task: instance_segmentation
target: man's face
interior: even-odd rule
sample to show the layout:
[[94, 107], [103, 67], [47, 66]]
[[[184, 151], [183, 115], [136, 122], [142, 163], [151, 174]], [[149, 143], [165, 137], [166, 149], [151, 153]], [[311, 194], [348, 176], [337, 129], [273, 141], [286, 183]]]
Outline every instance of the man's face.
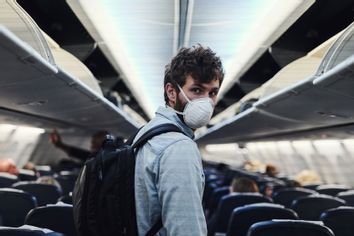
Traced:
[[91, 139], [91, 146], [90, 148], [92, 152], [97, 151], [100, 149], [102, 144], [105, 139], [105, 135], [94, 135]]
[[[208, 97], [212, 99], [215, 105], [216, 102], [217, 96], [219, 90], [220, 84], [219, 80], [212, 80], [211, 82], [207, 83], [201, 83], [196, 80], [194, 80], [192, 76], [188, 75], [186, 79], [186, 81], [182, 88], [183, 91], [190, 101], [195, 99]], [[181, 92], [180, 91], [177, 95], [175, 104], [174, 109], [178, 111], [183, 111], [184, 108], [188, 101], [185, 99]]]

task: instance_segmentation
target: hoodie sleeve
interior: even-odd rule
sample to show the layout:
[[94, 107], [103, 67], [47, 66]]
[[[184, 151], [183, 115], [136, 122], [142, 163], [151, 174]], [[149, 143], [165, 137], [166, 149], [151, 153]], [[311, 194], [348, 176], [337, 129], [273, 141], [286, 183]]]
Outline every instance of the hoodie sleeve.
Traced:
[[168, 235], [181, 236], [194, 235], [192, 236], [207, 235], [206, 223], [202, 206], [202, 198], [204, 186], [204, 176], [202, 168], [201, 157], [198, 149], [195, 143], [191, 140], [180, 140], [167, 147], [162, 154], [160, 160], [159, 170], [157, 186], [159, 199], [162, 209], [162, 219], [163, 225]]

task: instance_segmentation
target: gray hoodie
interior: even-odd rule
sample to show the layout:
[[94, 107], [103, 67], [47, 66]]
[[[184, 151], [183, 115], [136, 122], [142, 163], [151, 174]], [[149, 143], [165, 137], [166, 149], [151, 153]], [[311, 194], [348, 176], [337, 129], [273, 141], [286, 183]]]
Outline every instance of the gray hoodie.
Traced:
[[166, 133], [156, 136], [147, 142], [138, 152], [136, 157], [135, 180], [135, 195], [138, 229], [139, 235], [145, 235], [148, 230], [157, 222], [160, 216], [162, 217], [163, 227], [159, 232], [158, 236], [164, 236], [168, 235], [173, 236], [202, 236], [207, 235], [206, 223], [202, 207], [202, 197], [204, 186], [204, 177], [200, 154], [197, 146], [193, 140], [194, 136], [193, 131], [182, 122], [171, 108], [167, 107], [159, 107], [154, 118], [138, 133], [136, 139], [142, 135], [146, 130], [158, 125], [165, 123], [171, 123], [181, 128], [184, 134], [176, 132], [172, 132]]

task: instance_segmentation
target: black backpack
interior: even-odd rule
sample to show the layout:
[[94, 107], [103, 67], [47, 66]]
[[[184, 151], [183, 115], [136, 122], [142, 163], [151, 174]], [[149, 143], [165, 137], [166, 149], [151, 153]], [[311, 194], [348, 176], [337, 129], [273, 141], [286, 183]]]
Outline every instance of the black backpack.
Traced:
[[[75, 226], [79, 236], [133, 236], [138, 235], [136, 219], [134, 189], [135, 153], [137, 149], [143, 146], [148, 140], [157, 135], [168, 132], [182, 132], [178, 127], [172, 124], [162, 124], [151, 129], [146, 132], [132, 145], [131, 145], [135, 135], [121, 147], [117, 148], [112, 137], [105, 140], [100, 150], [86, 162], [79, 175], [73, 191], [73, 209]], [[146, 235], [155, 235], [162, 226], [162, 222], [160, 218]]]

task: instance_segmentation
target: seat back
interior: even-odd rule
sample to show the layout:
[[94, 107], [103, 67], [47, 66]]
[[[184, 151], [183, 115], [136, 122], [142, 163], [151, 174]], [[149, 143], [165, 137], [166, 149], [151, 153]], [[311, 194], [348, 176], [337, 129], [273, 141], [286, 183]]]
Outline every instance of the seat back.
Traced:
[[311, 222], [307, 221], [289, 220], [274, 220], [270, 221], [265, 221], [257, 223], [252, 225], [248, 233], [248, 236], [306, 236], [334, 236], [333, 232], [328, 228], [318, 223]]
[[352, 206], [354, 207], [354, 190], [349, 190], [347, 191], [341, 192], [336, 195], [336, 197], [337, 197], [346, 201], [347, 205]]
[[6, 226], [11, 226], [15, 227], [23, 225], [26, 216], [29, 211], [37, 206], [37, 201], [35, 197], [21, 190], [6, 188], [2, 188], [0, 191], [0, 214], [2, 221], [1, 225]]
[[214, 190], [218, 188], [219, 186], [216, 182], [217, 180], [207, 183], [206, 181], [203, 195], [202, 203], [203, 202], [204, 207], [208, 209], [210, 207], [208, 206], [210, 198]]
[[5, 173], [0, 173], [0, 188], [5, 188], [9, 187], [13, 184], [17, 182], [18, 180], [17, 176], [11, 174]]
[[335, 209], [331, 209], [321, 214], [320, 219], [321, 220], [322, 220], [324, 224], [332, 230], [336, 236], [352, 236], [354, 231], [354, 226], [353, 222], [354, 216], [354, 207], [353, 207], [343, 206], [345, 207], [340, 207]]
[[293, 210], [285, 208], [281, 205], [269, 203], [255, 203], [257, 204], [244, 205], [246, 206], [235, 208], [232, 214], [228, 225], [227, 236], [246, 236], [249, 228], [253, 224], [262, 221], [270, 220], [275, 219], [291, 219], [295, 220], [298, 219], [297, 214]]
[[321, 213], [329, 209], [334, 208], [345, 205], [346, 204], [344, 200], [326, 195], [309, 195], [311, 196], [307, 196], [296, 199], [292, 204], [291, 208], [295, 210], [297, 213], [300, 219], [307, 220], [315, 220], [313, 221], [319, 220]]
[[31, 210], [28, 214], [25, 220], [25, 225], [31, 225], [43, 228], [47, 228], [57, 232], [63, 233], [67, 236], [76, 236], [76, 232], [74, 224], [73, 213], [73, 207], [69, 205], [51, 205], [49, 206], [45, 206], [36, 208]]
[[221, 187], [217, 188], [213, 191], [209, 200], [209, 205], [208, 203], [209, 211], [209, 216], [211, 216], [215, 211], [217, 207], [219, 202], [223, 196], [228, 195], [230, 192], [230, 188], [226, 186], [227, 187]]
[[72, 195], [65, 195], [61, 197], [58, 199], [58, 202], [62, 202], [64, 203], [73, 205], [73, 202]]
[[55, 204], [61, 195], [61, 191], [57, 186], [49, 184], [36, 183], [28, 182], [22, 181], [24, 182], [18, 182], [11, 187], [22, 190], [31, 194], [36, 197], [38, 204], [38, 206], [43, 206], [47, 204]]
[[295, 188], [288, 188], [282, 189], [274, 193], [273, 198], [274, 203], [280, 204], [286, 207], [291, 207], [291, 205], [292, 201], [300, 197], [316, 194], [316, 192], [312, 190], [303, 188], [293, 187]]
[[317, 188], [320, 184], [306, 184], [308, 185], [304, 185], [303, 188], [309, 189], [312, 190], [316, 190]]
[[270, 203], [271, 201], [272, 200], [264, 196], [259, 193], [234, 193], [223, 197], [219, 203], [217, 210], [215, 214], [216, 219], [215, 224], [215, 228], [216, 232], [221, 232], [226, 233], [229, 220], [231, 216], [231, 214], [235, 208], [249, 204], [255, 203], [266, 202]]
[[335, 196], [339, 193], [342, 192], [349, 190], [349, 188], [347, 186], [334, 184], [329, 184], [325, 185], [319, 185], [316, 189], [317, 192], [321, 194], [332, 195], [330, 196]]
[[64, 236], [64, 235], [60, 233], [54, 232], [47, 230], [29, 226], [17, 228], [9, 227], [4, 227], [0, 226], [0, 236]]
[[66, 195], [73, 191], [76, 180], [77, 179], [73, 176], [66, 175], [68, 176], [61, 175], [57, 175], [59, 176], [55, 176], [55, 178], [59, 183], [62, 188], [62, 194], [65, 195]]
[[[37, 180], [37, 176], [35, 172], [33, 170], [21, 169], [19, 171], [18, 177], [19, 181], [33, 181]], [[13, 184], [12, 182], [11, 186]]]

